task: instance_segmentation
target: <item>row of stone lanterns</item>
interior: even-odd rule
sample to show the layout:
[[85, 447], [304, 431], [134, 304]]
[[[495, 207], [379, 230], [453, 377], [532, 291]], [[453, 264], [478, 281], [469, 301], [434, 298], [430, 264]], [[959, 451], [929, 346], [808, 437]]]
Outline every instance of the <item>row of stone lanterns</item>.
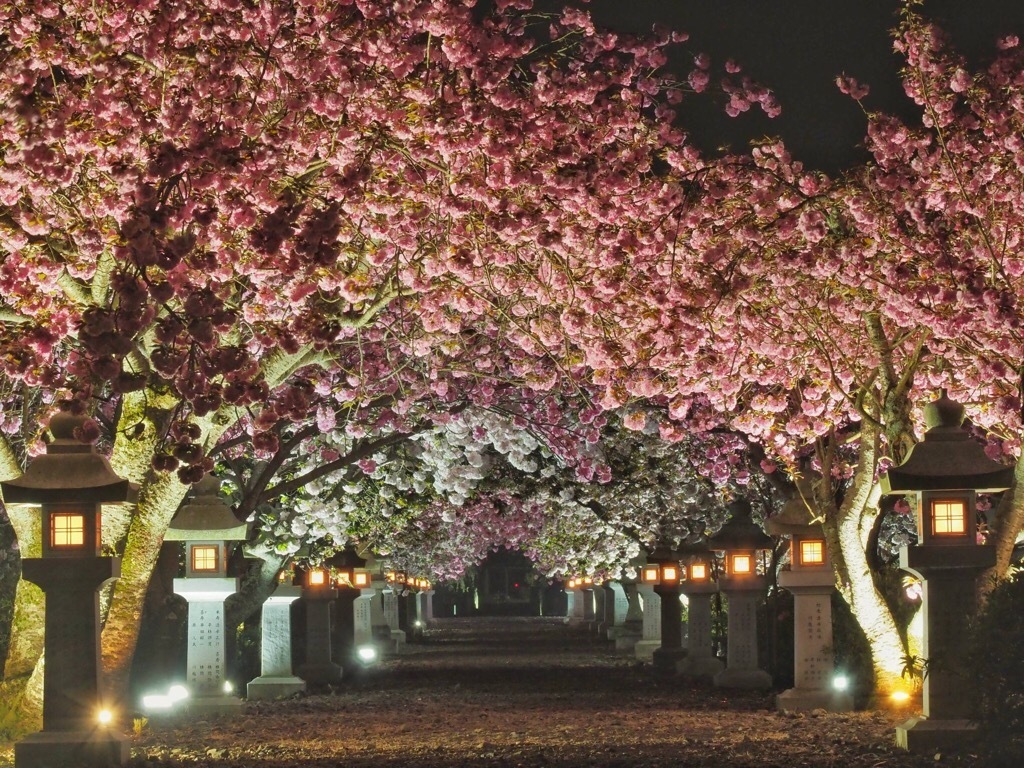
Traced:
[[[767, 586], [767, 578], [758, 571], [757, 560], [774, 542], [751, 520], [749, 503], [735, 502], [732, 517], [704, 548], [692, 548], [671, 553], [643, 569], [643, 581], [653, 586], [660, 598], [661, 647], [652, 654], [655, 664], [679, 672], [682, 676], [711, 679], [719, 687], [770, 689], [771, 677], [758, 664], [757, 609]], [[853, 708], [849, 695], [832, 689], [831, 568], [820, 527], [811, 526], [806, 519], [792, 520], [792, 511], [769, 523], [773, 535], [791, 535], [791, 569], [780, 574], [780, 584], [794, 592], [796, 620], [796, 687], [778, 696], [778, 707], [785, 711], [804, 711], [822, 708], [839, 712]], [[714, 655], [712, 639], [712, 598], [721, 592], [729, 602], [727, 667]], [[681, 646], [679, 595], [685, 595], [688, 603], [688, 642], [685, 651]], [[712, 578], [714, 552], [720, 554], [724, 573], [716, 580]]]
[[[128, 760], [128, 741], [109, 727], [113, 715], [103, 708], [100, 671], [98, 588], [119, 574], [119, 560], [101, 555], [101, 504], [132, 502], [136, 489], [113, 473], [108, 461], [74, 437], [86, 420], [63, 412], [50, 421], [53, 440], [18, 479], [0, 483], [5, 503], [39, 505], [42, 525], [42, 558], [24, 558], [22, 575], [46, 593], [43, 729], [14, 745], [17, 768], [75, 765], [85, 766], [120, 765]], [[896, 731], [899, 744], [908, 749], [929, 749], [957, 741], [970, 727], [968, 705], [952, 662], [963, 654], [966, 639], [962, 627], [976, 608], [975, 585], [979, 573], [995, 564], [994, 547], [977, 543], [976, 493], [1003, 491], [1013, 482], [1013, 471], [988, 458], [962, 427], [964, 409], [944, 396], [926, 408], [927, 433], [902, 464], [882, 476], [884, 492], [914, 495], [917, 501], [919, 544], [902, 548], [900, 566], [920, 577], [924, 585], [925, 634], [923, 651], [931, 666], [924, 684], [924, 718], [908, 721]], [[186, 542], [186, 579], [175, 580], [176, 591], [190, 601], [188, 675], [196, 690], [217, 708], [224, 676], [223, 600], [238, 584], [226, 576], [226, 542], [245, 538], [245, 525], [224, 516], [213, 482], [198, 487], [196, 499], [182, 510], [168, 538]], [[780, 706], [806, 707], [810, 703], [836, 704], [835, 698], [821, 699], [822, 683], [829, 676], [830, 612], [826, 612], [828, 560], [824, 537], [809, 521], [780, 519], [774, 532], [792, 535], [792, 570], [780, 582], [795, 593], [797, 619], [797, 685], [780, 697]], [[756, 569], [756, 552], [771, 542], [752, 524], [748, 510], [728, 523], [708, 544], [724, 552], [725, 572], [717, 587], [729, 597], [729, 666], [713, 677], [722, 686], [763, 687], [767, 675], [757, 667], [756, 601], [765, 584]], [[680, 590], [691, 597], [691, 656], [698, 659], [704, 640], [696, 605], [709, 590], [710, 563], [693, 557], [685, 566], [672, 556], [645, 570], [645, 579], [661, 597], [662, 648], [655, 652], [655, 663], [677, 665], [681, 652]], [[304, 587], [311, 591], [311, 603], [335, 590], [337, 582], [315, 569], [309, 569]], [[309, 636], [330, 636], [329, 612], [310, 611]], [[330, 659], [312, 658], [307, 665], [320, 664], [333, 673]], [[355, 567], [345, 573], [350, 587], [357, 583]]]

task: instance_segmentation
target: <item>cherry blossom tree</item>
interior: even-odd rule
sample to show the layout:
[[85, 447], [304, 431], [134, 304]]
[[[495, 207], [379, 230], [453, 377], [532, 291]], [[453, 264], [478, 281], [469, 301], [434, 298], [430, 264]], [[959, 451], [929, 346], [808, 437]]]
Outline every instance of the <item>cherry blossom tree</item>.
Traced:
[[[354, 413], [384, 397], [396, 422], [424, 397], [442, 403], [468, 389], [486, 406], [508, 380], [541, 392], [578, 387], [592, 350], [585, 353], [563, 331], [591, 301], [614, 289], [633, 250], [660, 249], [659, 224], [682, 194], [649, 171], [667, 142], [689, 154], [670, 117], [683, 92], [658, 74], [671, 34], [640, 40], [595, 30], [585, 13], [532, 14], [529, 1], [499, 2], [486, 13], [449, 0], [411, 2], [301, 0], [253, 6], [232, 0], [118, 3], [1, 2], [0, 97], [0, 362], [12, 388], [53, 392], [66, 406], [89, 411], [106, 427], [115, 469], [143, 488], [136, 513], [108, 516], [107, 543], [125, 559], [104, 628], [104, 665], [122, 685], [137, 635], [138, 609], [167, 524], [190, 484], [212, 468], [216, 446], [246, 432], [258, 457], [269, 459], [279, 447], [281, 423], [331, 418], [312, 406], [317, 396], [333, 395]], [[776, 110], [769, 93], [741, 81], [730, 90], [734, 111], [754, 103]], [[9, 661], [7, 674], [26, 674], [38, 652], [37, 641]], [[4, 447], [5, 475], [17, 474], [28, 454]], [[699, 59], [689, 82], [697, 91], [708, 85], [708, 62]], [[22, 543], [29, 543], [30, 522], [11, 512]], [[22, 439], [31, 445], [40, 422], [32, 421]], [[31, 609], [27, 590], [18, 606]]]

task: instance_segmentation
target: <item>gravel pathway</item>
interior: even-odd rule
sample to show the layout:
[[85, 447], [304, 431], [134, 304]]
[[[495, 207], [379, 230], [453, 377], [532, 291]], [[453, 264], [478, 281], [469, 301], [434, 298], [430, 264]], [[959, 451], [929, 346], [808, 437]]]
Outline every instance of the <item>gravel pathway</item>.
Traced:
[[624, 768], [662, 766], [797, 768], [804, 766], [867, 768], [982, 765], [969, 755], [910, 756], [893, 748], [893, 728], [908, 712], [871, 712], [785, 716], [774, 711], [771, 695], [727, 692], [655, 676], [650, 667], [618, 653], [586, 630], [551, 619], [439, 619], [421, 644], [411, 646], [369, 673], [349, 680], [336, 694], [248, 704], [238, 717], [183, 722], [150, 723], [134, 740], [132, 766], [191, 766], [267, 768], [324, 768], [482, 766], [618, 766]]

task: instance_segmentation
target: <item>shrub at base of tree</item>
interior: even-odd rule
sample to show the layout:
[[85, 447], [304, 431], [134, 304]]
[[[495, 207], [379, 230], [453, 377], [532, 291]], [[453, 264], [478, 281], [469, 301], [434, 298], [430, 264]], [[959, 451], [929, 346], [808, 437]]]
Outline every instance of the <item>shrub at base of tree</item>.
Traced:
[[975, 622], [968, 665], [980, 738], [979, 748], [983, 753], [988, 766], [1018, 766], [1024, 761], [1024, 654], [1020, 651], [1024, 645], [1024, 574], [1019, 572], [995, 588]]

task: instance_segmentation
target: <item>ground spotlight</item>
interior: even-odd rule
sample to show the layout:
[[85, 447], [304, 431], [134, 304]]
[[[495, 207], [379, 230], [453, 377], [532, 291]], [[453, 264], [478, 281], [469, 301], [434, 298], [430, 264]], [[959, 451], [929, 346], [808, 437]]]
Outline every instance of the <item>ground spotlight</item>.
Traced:
[[177, 703], [188, 698], [189, 694], [187, 688], [183, 685], [179, 684], [175, 684], [170, 687], [166, 693], [152, 693], [144, 695], [141, 700], [142, 709], [147, 712], [164, 711], [172, 709]]

